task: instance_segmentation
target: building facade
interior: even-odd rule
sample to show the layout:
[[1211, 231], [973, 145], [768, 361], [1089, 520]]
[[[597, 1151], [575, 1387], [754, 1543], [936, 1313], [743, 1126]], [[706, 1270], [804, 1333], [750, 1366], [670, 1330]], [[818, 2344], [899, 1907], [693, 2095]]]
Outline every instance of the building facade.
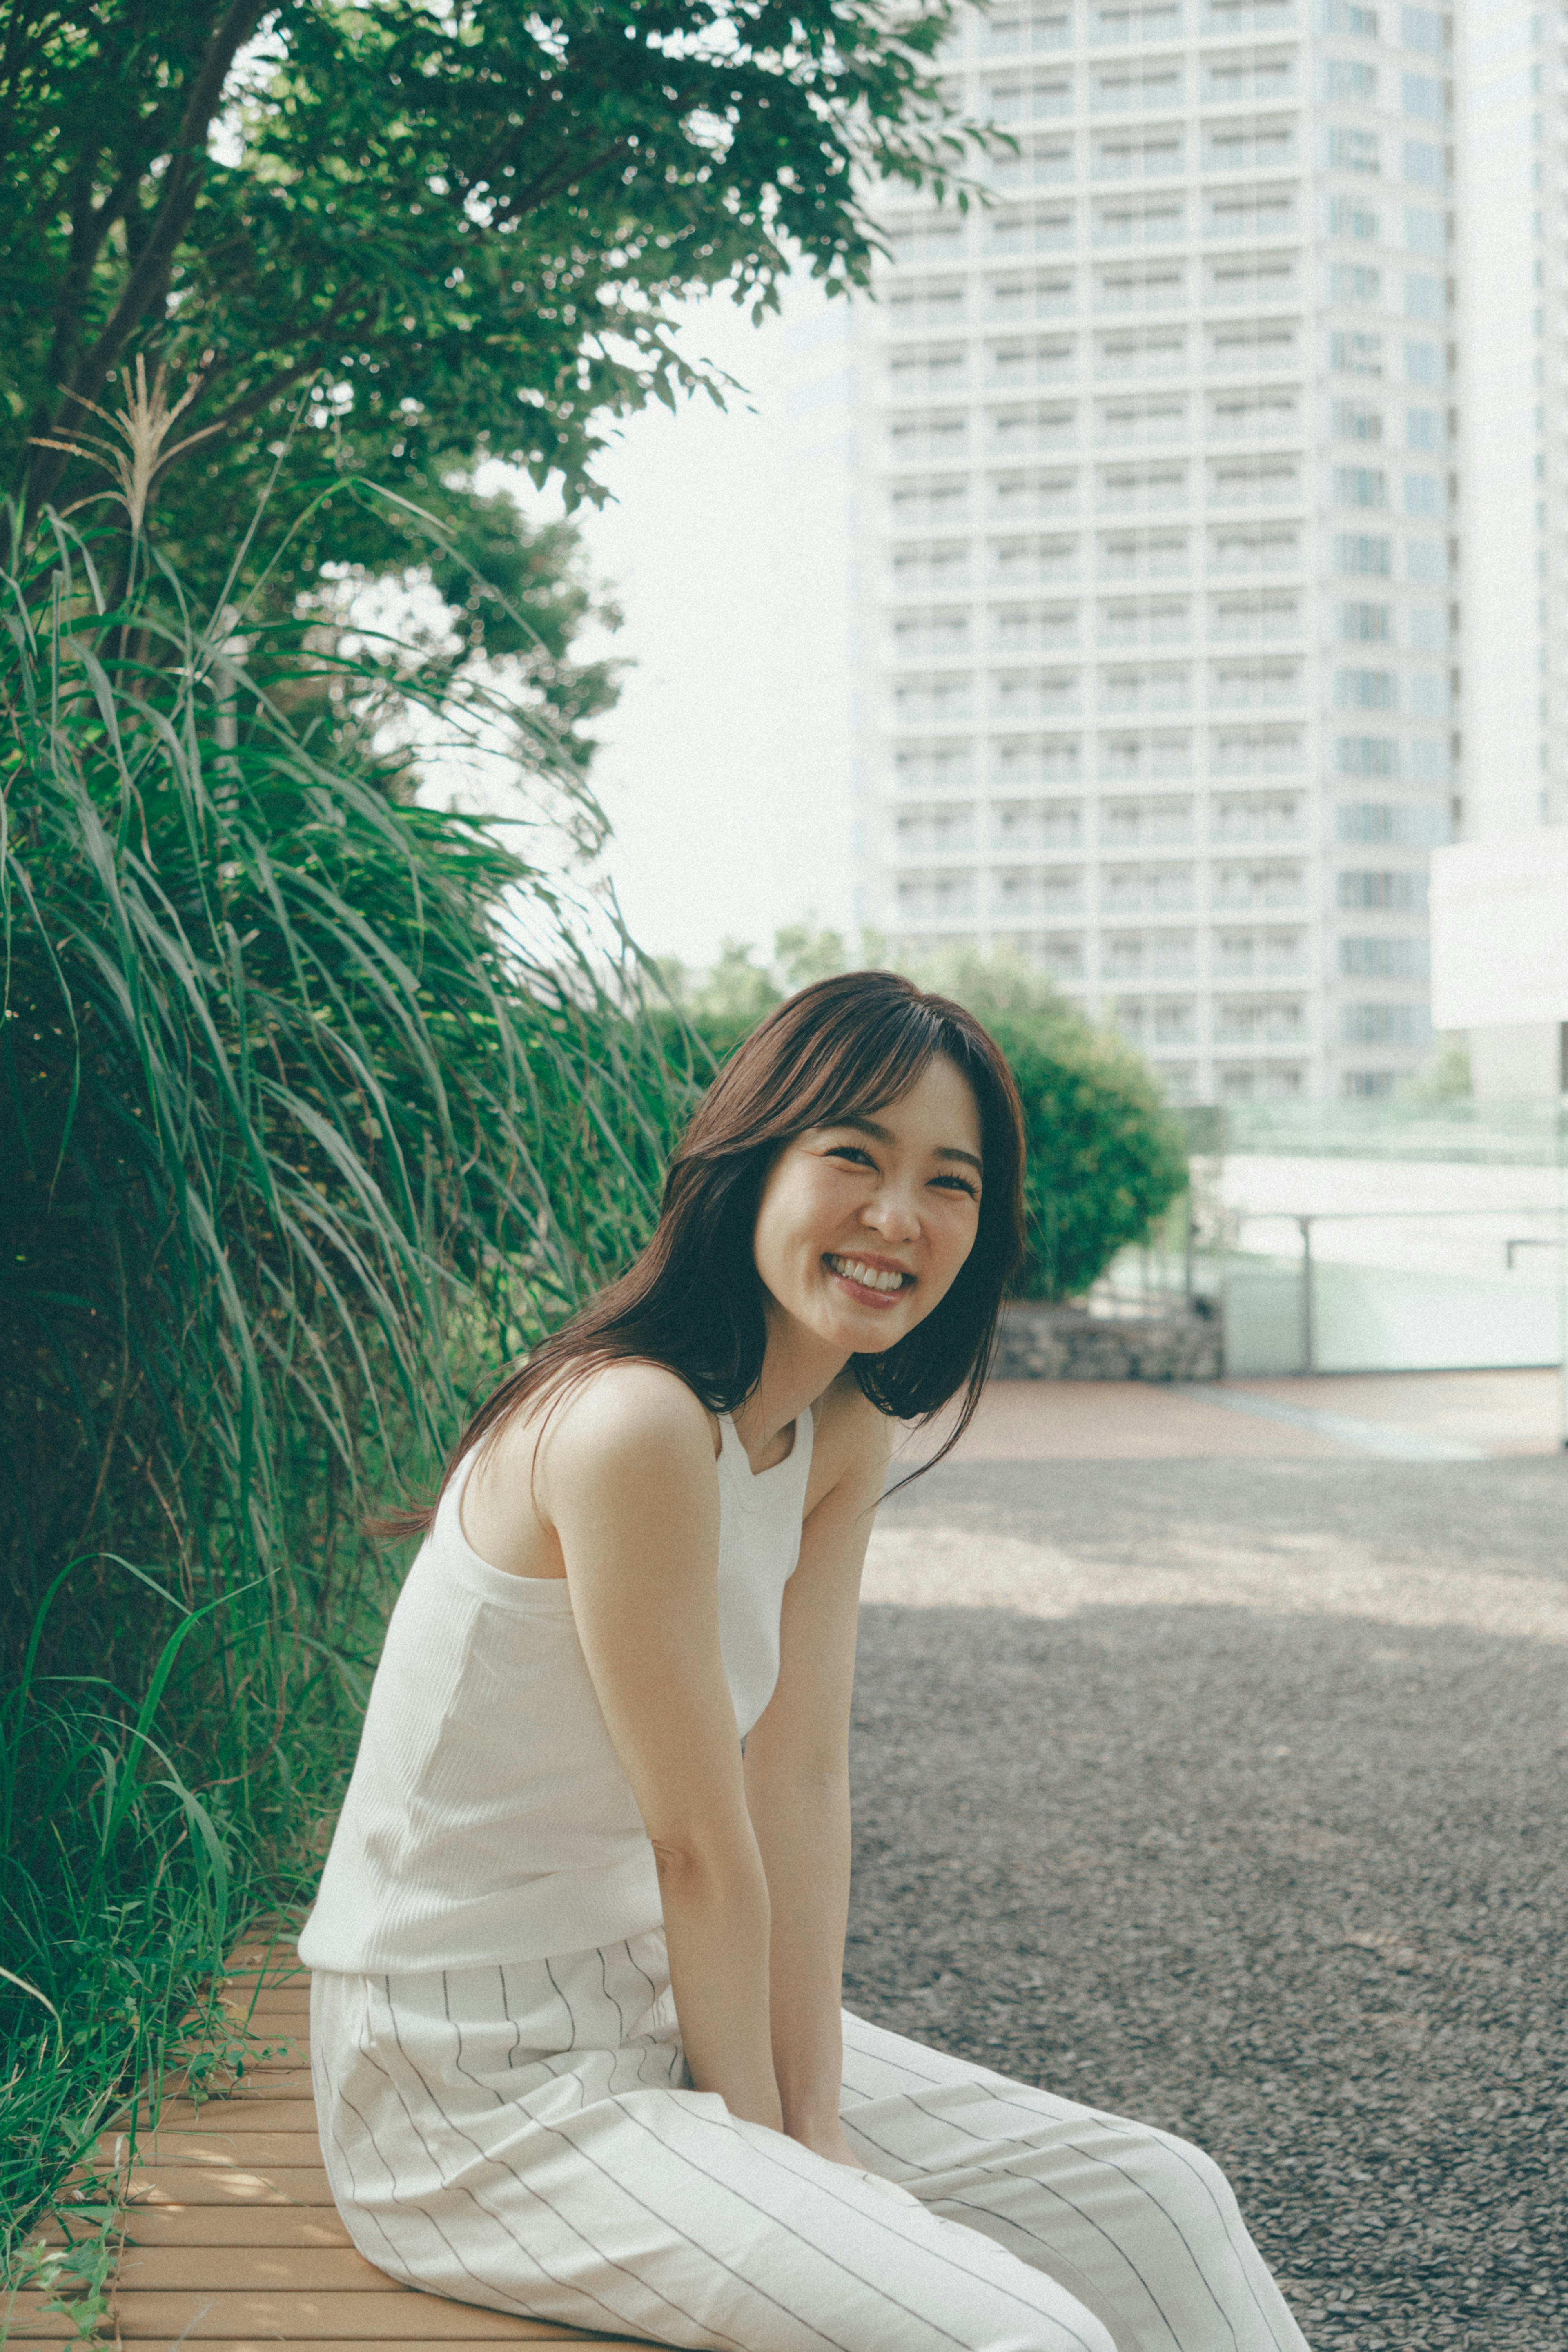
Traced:
[[1453, 26], [1446, 11], [1344, 0], [999, 0], [966, 19], [949, 64], [968, 110], [1009, 131], [1019, 151], [985, 166], [996, 201], [967, 212], [887, 196], [889, 263], [858, 320], [858, 661], [868, 917], [909, 958], [956, 942], [1012, 946], [1145, 1051], [1174, 1100], [1386, 1093], [1427, 1057], [1427, 860], [1458, 822], [1459, 766]]

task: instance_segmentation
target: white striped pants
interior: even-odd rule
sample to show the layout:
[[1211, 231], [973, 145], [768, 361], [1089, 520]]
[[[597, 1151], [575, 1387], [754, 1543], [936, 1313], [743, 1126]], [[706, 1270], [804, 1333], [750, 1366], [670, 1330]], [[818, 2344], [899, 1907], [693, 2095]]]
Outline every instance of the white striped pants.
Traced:
[[1183, 2141], [936, 2053], [846, 2014], [842, 2117], [865, 2171], [833, 2164], [689, 2087], [660, 1931], [601, 1949], [515, 1965], [375, 1978], [314, 1976], [311, 2044], [324, 2150], [336, 2200], [357, 2245], [374, 2264], [413, 2287], [523, 2316], [722, 2352], [1305, 2352], [1303, 2341], [1214, 2162]]

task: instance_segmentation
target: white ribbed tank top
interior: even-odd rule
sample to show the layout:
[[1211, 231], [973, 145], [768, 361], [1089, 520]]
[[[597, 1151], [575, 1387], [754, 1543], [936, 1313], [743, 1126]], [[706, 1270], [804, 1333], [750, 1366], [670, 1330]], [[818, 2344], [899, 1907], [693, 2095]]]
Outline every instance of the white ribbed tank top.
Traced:
[[[473, 1454], [454, 1475], [392, 1610], [353, 1771], [299, 1955], [311, 1969], [356, 1974], [462, 1968], [542, 1958], [618, 1941], [661, 1924], [662, 1908], [652, 1848], [603, 1720], [578, 1637], [566, 1580], [524, 1580], [497, 1570], [476, 1554], [461, 1530], [461, 1499]], [[798, 1561], [814, 1425], [809, 1410], [798, 1418], [791, 1452], [781, 1464], [754, 1475], [729, 1415], [720, 1414], [718, 1608], [722, 1660], [742, 1738], [763, 1712], [778, 1681], [782, 1591]]]

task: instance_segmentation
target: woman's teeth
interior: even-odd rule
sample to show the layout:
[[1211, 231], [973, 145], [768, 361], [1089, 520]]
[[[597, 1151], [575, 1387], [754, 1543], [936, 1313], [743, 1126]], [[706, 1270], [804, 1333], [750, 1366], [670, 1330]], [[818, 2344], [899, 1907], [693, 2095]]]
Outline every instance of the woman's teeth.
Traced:
[[875, 1291], [894, 1291], [904, 1287], [904, 1276], [898, 1272], [874, 1268], [860, 1261], [830, 1255], [827, 1260], [831, 1269], [838, 1275]]

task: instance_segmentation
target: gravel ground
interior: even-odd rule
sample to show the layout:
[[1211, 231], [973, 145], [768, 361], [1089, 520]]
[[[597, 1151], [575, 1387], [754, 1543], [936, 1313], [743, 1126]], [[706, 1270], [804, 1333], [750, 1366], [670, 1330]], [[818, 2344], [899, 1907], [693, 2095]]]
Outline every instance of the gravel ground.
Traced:
[[845, 1999], [862, 2014], [1025, 2079], [1187, 2135], [1219, 2158], [1315, 2352], [1568, 2352], [1568, 1873], [1563, 1845], [1568, 1735], [1568, 1465], [1550, 1456], [1450, 1465], [1322, 1459], [946, 1464], [884, 1507], [873, 1542], [856, 1708], [857, 1853]]

